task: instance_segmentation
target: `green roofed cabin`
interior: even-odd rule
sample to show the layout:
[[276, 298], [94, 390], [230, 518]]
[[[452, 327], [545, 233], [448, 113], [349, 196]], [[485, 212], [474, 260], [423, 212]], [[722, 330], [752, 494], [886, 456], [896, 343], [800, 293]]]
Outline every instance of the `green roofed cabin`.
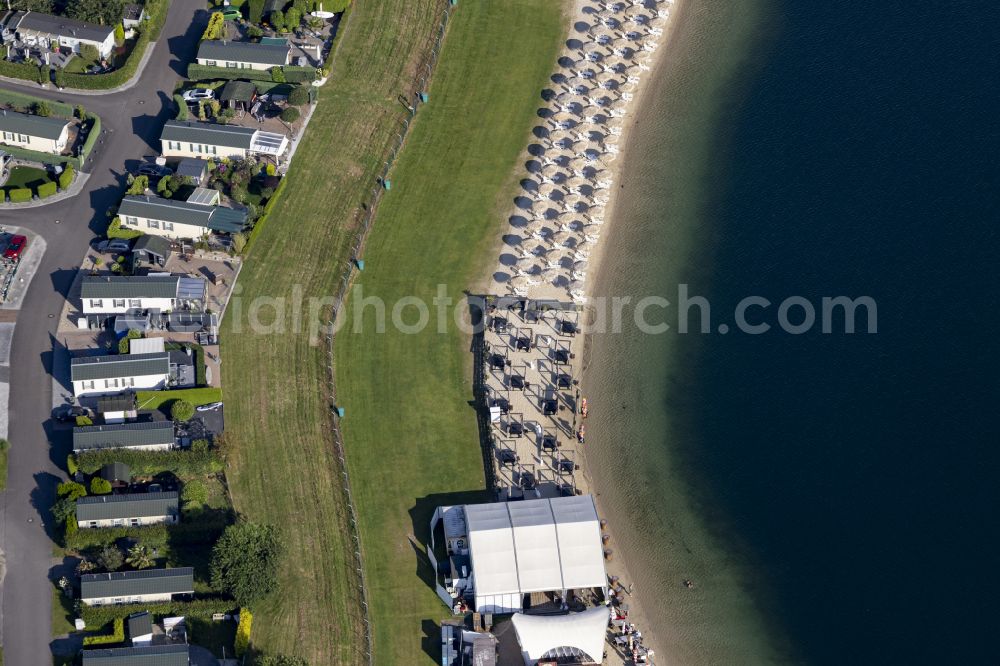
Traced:
[[122, 200], [118, 214], [122, 227], [139, 231], [151, 236], [158, 236], [171, 239], [199, 239], [211, 232], [230, 234], [241, 232], [247, 224], [247, 211], [212, 205], [206, 205], [145, 195], [129, 195]]
[[73, 428], [73, 449], [75, 453], [94, 450], [120, 448], [152, 451], [173, 449], [176, 441], [173, 421], [150, 421], [148, 422], [126, 423], [78, 427]]
[[91, 649], [82, 651], [82, 666], [189, 666], [189, 646], [184, 644], [168, 644], [170, 645], [145, 646], [104, 649]]
[[83, 575], [80, 579], [81, 598], [84, 604], [91, 606], [114, 604], [147, 603], [168, 602], [181, 595], [190, 595], [194, 594], [193, 575], [193, 567], [181, 567], [180, 568], [156, 569]]
[[3, 144], [57, 155], [61, 154], [66, 150], [69, 137], [69, 128], [70, 122], [65, 119], [27, 114], [4, 109], [0, 114], [0, 140]]
[[200, 46], [196, 57], [199, 65], [239, 69], [264, 70], [289, 64], [290, 54], [290, 48], [288, 44], [276, 44], [215, 40], [203, 40]]
[[[95, 495], [79, 498], [76, 503], [76, 518], [80, 528], [121, 527], [125, 526], [136, 527], [163, 523], [176, 524], [179, 520], [179, 509], [178, 492], [127, 493], [112, 495]], [[108, 476], [118, 476], [119, 473], [109, 473]]]

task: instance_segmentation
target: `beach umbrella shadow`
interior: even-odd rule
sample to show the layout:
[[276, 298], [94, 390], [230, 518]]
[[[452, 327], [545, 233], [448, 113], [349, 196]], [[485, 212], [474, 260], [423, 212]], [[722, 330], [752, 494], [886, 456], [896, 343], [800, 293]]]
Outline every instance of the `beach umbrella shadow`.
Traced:
[[496, 282], [501, 284], [509, 282], [511, 278], [511, 274], [502, 271], [498, 271], [493, 274], [493, 277]]
[[517, 234], [504, 234], [503, 237], [503, 242], [508, 245], [514, 247], [520, 246], [522, 244], [523, 240], [521, 236]]
[[579, 50], [583, 48], [584, 44], [581, 40], [574, 38], [569, 38], [565, 43], [566, 47], [571, 50]]
[[509, 222], [512, 227], [517, 228], [526, 228], [528, 225], [528, 221], [525, 217], [518, 215], [514, 215], [509, 218]]
[[562, 56], [557, 60], [558, 65], [565, 68], [571, 68], [575, 66], [575, 61], [571, 58], [567, 56]]
[[538, 117], [545, 119], [552, 117], [554, 113], [551, 108], [545, 107], [540, 107], [536, 113]]
[[528, 178], [520, 180], [520, 184], [523, 189], [528, 192], [537, 192], [539, 188], [538, 182], [533, 179]]
[[550, 88], [546, 88], [541, 91], [540, 96], [544, 101], [548, 102], [555, 98], [558, 93]]
[[540, 162], [536, 160], [529, 160], [524, 164], [525, 168], [528, 172], [533, 174], [538, 173], [542, 170], [542, 166]]
[[546, 138], [550, 136], [550, 130], [542, 126], [535, 126], [532, 130], [532, 134], [537, 138], [541, 139]]
[[582, 33], [588, 33], [592, 28], [591, 24], [581, 21], [577, 21], [579, 22], [574, 23], [574, 28], [577, 32]]
[[517, 207], [522, 210], [527, 210], [531, 209], [533, 203], [531, 199], [523, 196], [515, 197], [514, 202]]
[[500, 254], [500, 265], [507, 267], [512, 267], [517, 265], [519, 258], [512, 254], [506, 253]]
[[533, 156], [538, 157], [545, 155], [545, 149], [542, 145], [538, 144], [529, 144], [528, 149], [528, 153]]

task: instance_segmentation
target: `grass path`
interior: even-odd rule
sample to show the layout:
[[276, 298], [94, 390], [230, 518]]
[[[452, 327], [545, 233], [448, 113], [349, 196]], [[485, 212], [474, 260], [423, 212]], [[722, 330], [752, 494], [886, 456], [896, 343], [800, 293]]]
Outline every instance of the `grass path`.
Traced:
[[[430, 304], [440, 283], [454, 299], [483, 277], [516, 186], [514, 172], [540, 105], [539, 94], [556, 59], [564, 28], [561, 2], [510, 0], [503, 2], [463, 2], [455, 15], [432, 86], [430, 105], [422, 109], [392, 176], [393, 188], [383, 200], [365, 255], [366, 271], [356, 279], [366, 297], [378, 296], [390, 306], [403, 296], [415, 296]], [[426, 537], [426, 525], [434, 506], [446, 499], [480, 496], [484, 482], [475, 415], [471, 407], [471, 368], [468, 341], [451, 320], [443, 334], [433, 325], [418, 335], [391, 330], [374, 334], [375, 312], [369, 308], [362, 316], [363, 334], [352, 333], [356, 322], [350, 317], [336, 340], [338, 400], [347, 409], [344, 425], [348, 463], [358, 505], [375, 632], [376, 664], [430, 664], [439, 639], [433, 624], [448, 613], [427, 582], [428, 572], [412, 543]], [[417, 317], [411, 307], [406, 318], [410, 323]]]
[[[322, 100], [295, 157], [284, 194], [261, 233], [241, 273], [238, 297], [230, 304], [222, 330], [223, 379], [226, 390], [227, 437], [231, 451], [228, 476], [236, 509], [249, 517], [282, 527], [289, 553], [280, 575], [280, 591], [255, 613], [253, 640], [259, 650], [304, 656], [312, 664], [362, 664], [362, 636], [340, 476], [332, 449], [325, 393], [325, 350], [310, 345], [308, 330], [295, 331], [289, 320], [284, 333], [264, 334], [248, 332], [247, 317], [252, 299], [263, 296], [288, 299], [284, 307], [291, 316], [290, 300], [299, 288], [304, 298], [332, 295], [342, 270], [357, 211], [367, 196], [402, 111], [396, 96], [409, 89], [421, 56], [428, 50], [443, 0], [361, 0], [355, 4], [330, 80], [322, 90]], [[261, 311], [260, 322], [273, 321], [273, 310]]]

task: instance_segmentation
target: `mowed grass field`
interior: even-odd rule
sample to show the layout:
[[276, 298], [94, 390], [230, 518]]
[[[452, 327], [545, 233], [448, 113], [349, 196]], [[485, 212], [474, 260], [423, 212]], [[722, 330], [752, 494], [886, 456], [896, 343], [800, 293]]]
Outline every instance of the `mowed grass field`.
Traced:
[[[334, 295], [346, 258], [357, 214], [375, 182], [386, 149], [404, 113], [396, 98], [410, 89], [423, 54], [429, 53], [444, 0], [360, 0], [355, 6], [341, 39], [332, 76], [322, 90], [320, 103], [295, 156], [284, 195], [256, 240], [239, 278], [237, 298], [230, 303], [221, 333], [229, 465], [227, 473], [235, 508], [249, 518], [281, 527], [288, 549], [279, 578], [279, 591], [255, 612], [252, 642], [262, 652], [300, 655], [314, 665], [363, 663], [362, 628], [339, 464], [333, 452], [328, 409], [325, 348], [311, 345], [308, 326], [294, 327], [291, 301], [297, 292], [305, 299]], [[286, 299], [283, 310], [289, 317], [272, 333], [252, 332], [247, 321], [254, 301], [260, 297]], [[275, 323], [273, 308], [260, 311], [259, 323]]]
[[[495, 249], [517, 188], [518, 160], [536, 123], [541, 91], [546, 86], [564, 36], [563, 3], [543, 0], [508, 0], [504, 2], [462, 2], [456, 12], [432, 86], [430, 104], [422, 108], [392, 175], [392, 189], [383, 199], [364, 256], [366, 267], [356, 280], [366, 298], [377, 297], [386, 302], [387, 322], [398, 299], [415, 296], [430, 306], [440, 283], [456, 301], [493, 266]], [[438, 652], [438, 621], [449, 613], [433, 591], [429, 566], [420, 551], [434, 507], [443, 502], [485, 500], [484, 477], [475, 413], [472, 407], [470, 341], [448, 316], [446, 332], [438, 333], [433, 305], [428, 329], [416, 334], [402, 333], [390, 324], [384, 333], [375, 333], [376, 310], [370, 306], [354, 319], [357, 291], [336, 341], [338, 403], [347, 409], [344, 428], [348, 464], [358, 509], [375, 632], [376, 664], [433, 664]], [[418, 316], [412, 306], [403, 312], [404, 322], [413, 323]]]

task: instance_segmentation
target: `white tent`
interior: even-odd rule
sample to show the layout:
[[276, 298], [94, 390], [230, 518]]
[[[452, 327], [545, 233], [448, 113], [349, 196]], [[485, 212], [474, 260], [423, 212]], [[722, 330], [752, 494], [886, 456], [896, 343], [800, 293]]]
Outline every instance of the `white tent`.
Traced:
[[598, 517], [592, 495], [577, 496], [465, 506], [469, 551], [473, 572], [476, 611], [483, 613], [513, 613], [522, 610], [522, 595], [534, 592], [557, 592], [561, 594], [570, 589], [605, 588], [607, 583]]
[[513, 616], [512, 620], [526, 665], [533, 666], [541, 659], [554, 659], [561, 656], [571, 656], [602, 664], [605, 636], [609, 619], [609, 609], [602, 606], [589, 609], [582, 612], [563, 615], [535, 615], [517, 614]]

